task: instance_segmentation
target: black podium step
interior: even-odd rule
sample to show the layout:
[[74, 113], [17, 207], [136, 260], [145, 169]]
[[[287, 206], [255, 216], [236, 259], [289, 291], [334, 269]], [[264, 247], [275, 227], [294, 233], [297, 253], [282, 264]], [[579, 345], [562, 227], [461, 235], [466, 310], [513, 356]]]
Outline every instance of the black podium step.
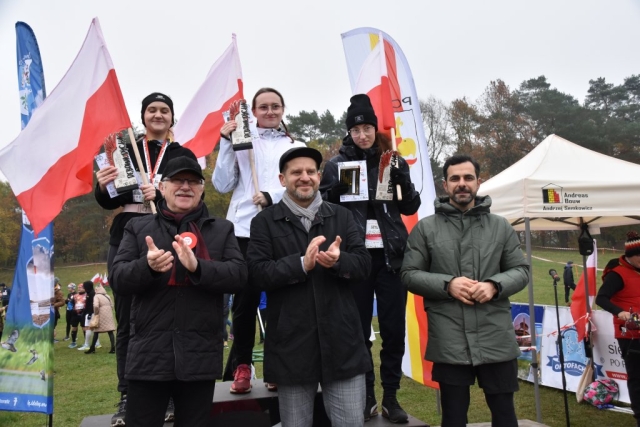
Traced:
[[[234, 425], [238, 426], [269, 427], [277, 424], [279, 420], [277, 397], [277, 391], [268, 391], [261, 379], [251, 380], [252, 392], [244, 394], [233, 394], [229, 392], [232, 381], [216, 383], [211, 410], [212, 416], [209, 427], [218, 427]], [[83, 420], [80, 427], [110, 427], [112, 414], [87, 417]], [[329, 425], [326, 419], [320, 397], [316, 400], [316, 407], [320, 406], [318, 416], [314, 418], [314, 425], [325, 427]], [[394, 426], [386, 419], [380, 415], [365, 423], [365, 427]], [[429, 427], [426, 423], [410, 416], [408, 424], [402, 424], [407, 427]], [[164, 427], [173, 427], [173, 423], [165, 423]]]

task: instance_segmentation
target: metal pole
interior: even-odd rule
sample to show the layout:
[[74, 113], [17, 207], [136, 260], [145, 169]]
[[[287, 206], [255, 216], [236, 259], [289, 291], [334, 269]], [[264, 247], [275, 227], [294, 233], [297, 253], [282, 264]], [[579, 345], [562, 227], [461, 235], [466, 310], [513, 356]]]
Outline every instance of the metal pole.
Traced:
[[557, 321], [557, 331], [558, 335], [557, 342], [559, 360], [561, 367], [561, 373], [563, 389], [563, 394], [565, 410], [566, 422], [566, 426], [570, 427], [570, 422], [568, 402], [566, 384], [566, 380], [564, 362], [564, 353], [562, 345], [562, 335], [561, 330], [559, 310], [558, 301], [557, 282], [558, 280], [554, 279], [553, 283], [554, 289], [556, 311]]
[[[586, 254], [581, 253], [583, 260], [583, 270], [585, 293], [585, 299], [587, 318], [589, 319], [586, 323], [587, 330], [586, 332], [585, 339], [583, 340], [585, 355], [589, 358], [593, 374], [590, 380], [594, 382], [596, 375], [595, 362], [593, 357], [593, 353], [591, 337], [591, 309], [589, 289], [589, 277], [587, 263], [588, 258]], [[581, 229], [587, 227], [582, 218], [580, 218], [581, 225]], [[597, 250], [592, 242], [593, 250]]]
[[535, 312], [534, 300], [533, 283], [531, 238], [531, 234], [529, 218], [525, 217], [525, 245], [529, 267], [529, 282], [528, 287], [530, 319], [530, 327], [532, 338], [532, 349], [531, 353], [532, 357], [531, 368], [534, 372], [533, 378], [534, 384], [534, 391], [536, 411], [536, 419], [538, 423], [542, 423], [541, 407], [540, 402], [539, 377], [539, 368], [537, 350], [537, 340]]

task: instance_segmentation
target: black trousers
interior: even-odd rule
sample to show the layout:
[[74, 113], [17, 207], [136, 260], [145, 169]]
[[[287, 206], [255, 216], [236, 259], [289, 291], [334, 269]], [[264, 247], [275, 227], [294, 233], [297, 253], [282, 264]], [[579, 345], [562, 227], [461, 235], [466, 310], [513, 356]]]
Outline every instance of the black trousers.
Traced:
[[[352, 290], [359, 312], [363, 334], [370, 359], [371, 355], [372, 342], [370, 342], [374, 295], [376, 294], [378, 319], [382, 344], [380, 355], [381, 364], [380, 369], [381, 382], [384, 390], [392, 394], [399, 388], [402, 375], [401, 365], [405, 349], [405, 319], [407, 295], [407, 291], [398, 274], [387, 269], [383, 249], [370, 249], [369, 251], [372, 256], [372, 272], [364, 282], [352, 285]], [[372, 370], [366, 373], [366, 386], [369, 393], [375, 386], [375, 372]]]
[[[250, 365], [252, 362], [253, 348], [255, 344], [256, 324], [257, 310], [259, 305], [261, 290], [252, 286], [249, 282], [243, 291], [235, 294], [232, 306], [232, 319], [234, 339], [223, 375], [223, 380], [228, 381], [233, 380], [233, 373], [237, 366], [241, 364], [245, 364]], [[249, 238], [237, 238], [242, 254], [245, 259], [249, 242]]]
[[621, 354], [624, 361], [628, 378], [627, 380], [627, 384], [632, 410], [638, 426], [640, 426], [640, 340], [635, 340], [618, 338], [617, 340], [621, 350]]
[[[125, 296], [118, 294], [117, 285], [110, 276], [108, 281], [114, 292], [114, 301], [117, 325], [116, 336], [116, 358], [118, 382], [118, 391], [123, 395], [128, 394], [128, 384], [125, 378], [127, 352], [128, 350], [130, 327], [130, 316], [132, 296]], [[114, 245], [111, 245], [108, 252], [107, 271], [110, 272], [118, 247]]]
[[569, 302], [570, 292], [572, 290], [574, 290], [575, 292], [576, 286], [575, 284], [569, 285], [565, 284], [564, 286], [565, 292], [565, 303], [567, 303]]
[[466, 365], [455, 365], [439, 363], [434, 363], [432, 374], [434, 380], [439, 382], [442, 407], [442, 427], [464, 427], [467, 423], [467, 414], [470, 402], [470, 386], [474, 384], [477, 376], [479, 385], [483, 389], [486, 401], [492, 415], [491, 427], [518, 427], [514, 404], [514, 392], [519, 389], [517, 377], [517, 359], [509, 361], [476, 366]]
[[174, 427], [197, 427], [209, 425], [209, 420], [215, 385], [215, 381], [197, 381], [191, 382], [175, 381], [141, 381], [131, 380], [128, 385], [127, 406], [125, 421], [127, 427], [160, 427], [164, 425], [165, 412], [171, 396], [175, 406], [175, 416]]
[[66, 332], [65, 337], [70, 337], [71, 326], [71, 322], [74, 315], [74, 314], [73, 310], [65, 310], [66, 312]]

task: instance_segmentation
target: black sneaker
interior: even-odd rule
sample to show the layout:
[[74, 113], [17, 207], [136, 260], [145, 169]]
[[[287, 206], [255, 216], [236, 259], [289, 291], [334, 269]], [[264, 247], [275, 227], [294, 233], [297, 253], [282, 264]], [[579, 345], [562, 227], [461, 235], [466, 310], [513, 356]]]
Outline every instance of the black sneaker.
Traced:
[[366, 402], [364, 412], [364, 420], [367, 421], [374, 417], [378, 415], [377, 406], [377, 402], [374, 395], [367, 395], [366, 398]]
[[382, 413], [383, 417], [387, 418], [390, 422], [395, 423], [408, 423], [408, 416], [406, 412], [402, 409], [397, 400], [396, 397], [384, 397], [382, 403]]
[[111, 427], [120, 427], [125, 426], [126, 404], [127, 398], [126, 400], [126, 396], [122, 397], [119, 403], [114, 406], [118, 406], [117, 413], [111, 418]]
[[170, 398], [165, 414], [165, 422], [173, 422], [175, 417], [174, 416], [175, 409], [174, 404], [174, 402], [172, 398]]

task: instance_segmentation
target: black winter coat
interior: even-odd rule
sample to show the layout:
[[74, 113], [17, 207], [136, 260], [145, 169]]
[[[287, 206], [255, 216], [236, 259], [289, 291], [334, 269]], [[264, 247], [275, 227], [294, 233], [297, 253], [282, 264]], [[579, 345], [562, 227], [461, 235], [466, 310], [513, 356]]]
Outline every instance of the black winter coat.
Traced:
[[[267, 291], [268, 304], [264, 372], [265, 381], [286, 385], [295, 385], [347, 379], [371, 370], [372, 366], [364, 341], [357, 308], [350, 285], [367, 277], [370, 271], [371, 259], [349, 210], [324, 201], [308, 233], [300, 221], [282, 201], [260, 212], [251, 222], [251, 236], [247, 256], [252, 283]], [[317, 264], [307, 275], [303, 269], [301, 259], [313, 237], [324, 235], [326, 239], [319, 250], [327, 250], [338, 234], [342, 239], [339, 261], [329, 270]]]
[[[112, 210], [119, 208], [127, 204], [134, 204], [133, 193], [134, 192], [130, 191], [113, 198], [106, 192], [102, 193], [98, 183], [96, 183], [94, 194], [96, 200], [103, 209]], [[123, 236], [125, 226], [131, 218], [146, 215], [141, 213], [129, 212], [118, 213], [111, 224], [109, 245], [118, 246]], [[168, 145], [158, 170], [161, 175], [166, 165], [169, 160], [179, 157], [184, 156], [197, 160], [192, 151], [175, 142]], [[160, 146], [154, 143], [148, 144], [149, 149], [150, 163], [153, 168], [160, 152]], [[146, 165], [144, 162], [145, 156], [143, 148], [142, 139], [136, 142], [146, 171]], [[129, 144], [129, 153], [136, 171], [140, 171], [139, 170], [132, 147]], [[156, 189], [156, 204], [162, 197], [160, 191]]]
[[157, 273], [149, 268], [146, 257], [148, 249], [144, 236], [151, 236], [157, 248], [173, 251], [175, 262], [180, 262], [171, 245], [177, 232], [177, 224], [159, 215], [146, 215], [131, 220], [126, 226], [123, 238], [114, 262], [112, 276], [119, 284], [119, 294], [124, 295], [133, 295], [130, 320], [130, 340], [128, 350], [125, 377], [131, 380], [164, 381], [176, 380], [185, 381], [205, 381], [221, 378], [223, 358], [223, 294], [240, 292], [247, 280], [247, 270], [230, 222], [223, 219], [209, 218], [206, 212], [197, 223], [208, 249], [210, 260], [199, 259], [199, 266], [195, 273], [187, 273], [192, 283], [187, 286], [167, 286], [172, 271]]
[[[381, 231], [386, 262], [391, 269], [398, 271], [401, 267], [408, 234], [406, 227], [402, 220], [401, 215], [411, 215], [417, 212], [421, 202], [420, 196], [411, 183], [408, 191], [402, 194], [402, 201], [398, 201], [396, 197], [391, 201], [374, 201], [379, 173], [379, 162], [374, 161], [372, 150], [363, 151], [356, 146], [351, 137], [347, 135], [344, 139], [339, 154], [325, 163], [320, 188], [324, 200], [328, 200], [328, 192], [339, 180], [338, 162], [367, 160], [367, 174], [369, 189], [369, 201], [348, 202], [340, 204], [352, 212], [362, 239], [365, 238], [367, 218], [373, 219], [369, 210], [373, 211]], [[399, 170], [408, 176], [410, 174], [408, 165], [404, 159], [399, 156]]]

